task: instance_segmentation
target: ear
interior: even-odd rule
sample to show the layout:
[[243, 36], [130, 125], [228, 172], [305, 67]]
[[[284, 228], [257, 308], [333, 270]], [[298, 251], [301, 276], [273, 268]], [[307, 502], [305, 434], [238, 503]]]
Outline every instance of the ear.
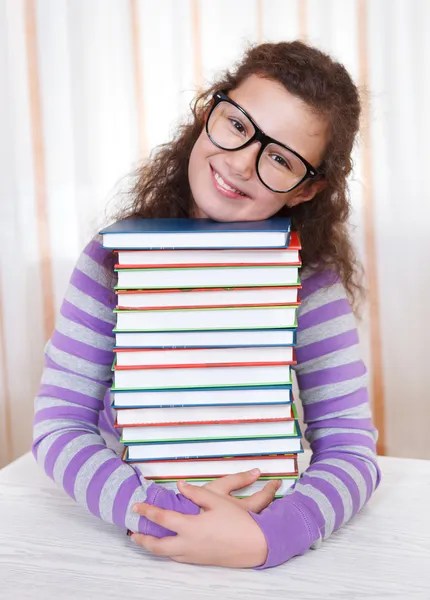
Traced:
[[289, 207], [293, 207], [301, 203], [309, 201], [313, 199], [315, 195], [319, 193], [326, 188], [327, 183], [325, 179], [319, 179], [316, 181], [314, 181], [299, 187], [296, 192], [292, 197], [288, 199], [287, 204]]

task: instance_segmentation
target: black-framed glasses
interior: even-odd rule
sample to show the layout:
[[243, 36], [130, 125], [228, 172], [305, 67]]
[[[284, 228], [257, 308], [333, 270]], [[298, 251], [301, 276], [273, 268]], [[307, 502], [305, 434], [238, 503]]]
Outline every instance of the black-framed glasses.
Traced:
[[256, 141], [260, 142], [261, 146], [256, 159], [256, 172], [263, 185], [272, 191], [280, 193], [285, 193], [294, 189], [306, 180], [316, 178], [323, 171], [314, 167], [294, 150], [265, 134], [257, 125], [247, 112], [223, 92], [217, 90], [213, 97], [213, 103], [206, 121], [206, 131], [209, 138], [214, 145], [226, 151], [235, 151], [243, 149]]

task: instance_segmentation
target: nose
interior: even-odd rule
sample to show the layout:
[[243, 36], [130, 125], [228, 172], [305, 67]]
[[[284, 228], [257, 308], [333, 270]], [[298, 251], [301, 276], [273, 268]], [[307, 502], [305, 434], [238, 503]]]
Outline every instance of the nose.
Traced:
[[227, 152], [225, 161], [232, 174], [246, 180], [250, 179], [255, 171], [256, 159], [259, 149], [260, 143], [256, 141], [247, 147], [239, 150]]

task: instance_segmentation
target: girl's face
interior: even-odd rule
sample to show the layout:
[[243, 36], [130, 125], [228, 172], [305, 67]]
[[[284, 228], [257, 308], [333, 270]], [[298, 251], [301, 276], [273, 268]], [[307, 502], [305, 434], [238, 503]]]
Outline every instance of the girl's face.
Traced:
[[[258, 177], [256, 169], [256, 160], [260, 147], [260, 142], [256, 141], [246, 148], [234, 151], [227, 151], [219, 148], [212, 143], [204, 129], [197, 140], [190, 155], [189, 168], [189, 180], [194, 203], [194, 216], [202, 218], [207, 217], [219, 221], [247, 221], [267, 219], [276, 214], [285, 204], [292, 206], [311, 199], [324, 188], [325, 182], [320, 179], [315, 181], [307, 180], [290, 192], [282, 193], [274, 192], [264, 186]], [[245, 110], [265, 134], [286, 145], [298, 153], [314, 167], [318, 167], [322, 161], [329, 136], [327, 121], [313, 112], [304, 102], [291, 94], [279, 83], [252, 74], [238, 87], [229, 93], [229, 97]]]

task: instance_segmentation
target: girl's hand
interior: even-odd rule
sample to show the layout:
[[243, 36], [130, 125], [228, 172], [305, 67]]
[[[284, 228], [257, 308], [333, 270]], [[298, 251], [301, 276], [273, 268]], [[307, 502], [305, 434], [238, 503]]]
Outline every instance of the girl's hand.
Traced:
[[246, 511], [250, 510], [256, 513], [260, 512], [272, 502], [276, 493], [280, 486], [280, 480], [272, 480], [267, 483], [262, 490], [244, 498], [239, 498], [230, 495], [232, 491], [240, 490], [256, 481], [260, 475], [259, 469], [251, 470], [221, 477], [206, 484], [203, 487], [230, 500], [235, 503]]
[[198, 515], [184, 515], [175, 511], [165, 510], [143, 503], [136, 505], [132, 508], [140, 515], [172, 531], [176, 532], [177, 536], [169, 536], [162, 539], [141, 534], [133, 534], [131, 538], [134, 542], [156, 555], [168, 557], [178, 562], [241, 568], [259, 566], [265, 562], [268, 550], [265, 536], [256, 522], [241, 505], [241, 501], [232, 501], [231, 497], [211, 490], [181, 482], [178, 484], [183, 495], [205, 510]]

